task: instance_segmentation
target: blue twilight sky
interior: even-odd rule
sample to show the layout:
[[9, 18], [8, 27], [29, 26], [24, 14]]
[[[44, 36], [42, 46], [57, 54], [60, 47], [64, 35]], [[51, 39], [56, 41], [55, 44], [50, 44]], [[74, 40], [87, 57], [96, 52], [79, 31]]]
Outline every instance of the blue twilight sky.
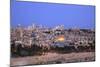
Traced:
[[11, 27], [15, 27], [18, 25], [16, 24], [21, 24], [23, 26], [27, 26], [33, 24], [31, 23], [38, 24], [42, 24], [43, 26], [52, 27], [59, 25], [63, 25], [67, 28], [71, 28], [75, 27], [82, 28], [90, 28], [88, 29], [93, 28], [91, 29], [95, 28], [95, 6], [85, 5], [81, 5], [65, 4], [49, 3], [33, 2], [22, 2], [11, 0]]

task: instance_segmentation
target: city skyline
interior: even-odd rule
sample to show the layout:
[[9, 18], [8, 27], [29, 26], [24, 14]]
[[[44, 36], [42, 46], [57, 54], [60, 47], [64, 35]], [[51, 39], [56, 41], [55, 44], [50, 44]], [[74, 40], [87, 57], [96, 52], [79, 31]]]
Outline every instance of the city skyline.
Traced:
[[95, 27], [95, 6], [80, 5], [66, 4], [58, 4], [48, 3], [32, 2], [22, 2], [14, 1], [15, 0], [11, 1], [11, 27], [15, 27], [18, 25], [16, 24], [21, 24], [22, 26], [26, 26], [25, 27], [30, 25], [34, 23], [35, 24], [40, 25], [40, 24], [47, 27], [54, 27], [59, 25], [63, 25], [67, 28], [71, 28], [75, 27], [82, 28], [87, 28], [92, 29], [90, 28], [94, 29]]

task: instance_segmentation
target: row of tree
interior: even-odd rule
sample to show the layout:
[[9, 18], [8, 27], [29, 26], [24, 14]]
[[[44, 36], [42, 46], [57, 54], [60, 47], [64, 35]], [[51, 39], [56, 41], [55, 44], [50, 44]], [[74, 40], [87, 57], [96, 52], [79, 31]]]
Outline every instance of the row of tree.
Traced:
[[62, 46], [54, 45], [47, 47], [49, 46], [41, 46], [34, 44], [33, 43], [31, 47], [29, 46], [25, 46], [23, 47], [21, 43], [20, 45], [20, 43], [16, 45], [17, 44], [13, 42], [11, 45], [11, 55], [12, 57], [21, 56], [25, 56], [38, 55], [42, 55], [48, 52], [54, 52], [61, 53], [65, 53], [78, 52], [88, 52], [95, 51], [95, 45], [92, 44], [94, 43], [89, 43], [89, 46], [85, 46], [79, 45], [81, 46], [71, 45], [66, 45]]

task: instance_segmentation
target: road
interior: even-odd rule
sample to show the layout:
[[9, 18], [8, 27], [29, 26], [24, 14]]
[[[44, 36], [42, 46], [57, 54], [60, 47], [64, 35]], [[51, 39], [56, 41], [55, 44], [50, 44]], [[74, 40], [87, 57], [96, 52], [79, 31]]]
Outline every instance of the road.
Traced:
[[86, 62], [90, 61], [94, 61], [95, 59], [95, 52], [83, 52], [79, 53], [69, 53], [65, 54], [51, 53], [46, 53], [45, 55], [37, 56], [29, 56], [25, 57], [11, 58], [11, 66], [15, 66], [28, 65], [32, 65], [45, 64], [51, 64], [60, 63], [64, 63], [77, 62], [85, 62], [86, 60]]

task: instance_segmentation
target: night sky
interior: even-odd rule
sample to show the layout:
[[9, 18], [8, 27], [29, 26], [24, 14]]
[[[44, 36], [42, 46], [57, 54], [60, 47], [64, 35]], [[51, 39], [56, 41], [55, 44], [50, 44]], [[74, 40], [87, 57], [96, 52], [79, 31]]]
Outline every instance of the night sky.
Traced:
[[35, 24], [40, 24], [44, 26], [51, 27], [53, 27], [59, 25], [63, 25], [67, 28], [71, 28], [75, 27], [82, 28], [87, 28], [91, 29], [95, 28], [95, 6], [85, 5], [79, 5], [69, 4], [65, 4], [49, 3], [33, 2], [22, 2], [11, 0], [11, 27], [15, 27], [19, 24], [23, 25], [21, 26], [25, 26], [25, 27], [30, 25], [34, 23]]

